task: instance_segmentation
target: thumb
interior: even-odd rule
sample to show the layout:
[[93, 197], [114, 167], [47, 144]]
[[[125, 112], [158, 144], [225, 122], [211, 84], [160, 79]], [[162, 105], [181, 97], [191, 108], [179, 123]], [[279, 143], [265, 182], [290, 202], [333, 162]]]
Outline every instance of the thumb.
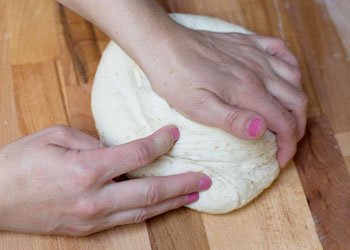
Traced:
[[106, 181], [151, 163], [157, 158], [169, 151], [179, 137], [179, 132], [177, 128], [173, 126], [167, 126], [160, 129], [151, 135], [145, 138], [137, 140], [121, 145], [114, 146], [106, 148], [101, 148], [93, 150], [81, 151], [80, 154], [80, 159], [84, 159], [85, 163], [91, 166], [96, 172], [99, 178]]

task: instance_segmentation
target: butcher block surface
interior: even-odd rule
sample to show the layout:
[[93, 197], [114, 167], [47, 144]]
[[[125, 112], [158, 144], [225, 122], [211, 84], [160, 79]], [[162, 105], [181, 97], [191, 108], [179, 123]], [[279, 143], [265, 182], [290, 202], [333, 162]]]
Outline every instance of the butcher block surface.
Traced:
[[[8, 232], [0, 232], [0, 249], [160, 249], [323, 249], [350, 249], [350, 53], [350, 1], [339, 0], [165, 0], [160, 1], [167, 11], [208, 15], [224, 19], [244, 26], [260, 34], [284, 38], [299, 59], [303, 74], [304, 87], [309, 97], [308, 126], [304, 139], [300, 142], [297, 155], [269, 189], [246, 207], [225, 215], [209, 215], [182, 208], [138, 224], [122, 226], [90, 236], [80, 238], [59, 236], [39, 236]], [[109, 39], [98, 29], [77, 15], [51, 0], [0, 0], [0, 146], [20, 137], [55, 124], [68, 124], [96, 137], [96, 132], [90, 109], [90, 92], [95, 71], [101, 54]]]

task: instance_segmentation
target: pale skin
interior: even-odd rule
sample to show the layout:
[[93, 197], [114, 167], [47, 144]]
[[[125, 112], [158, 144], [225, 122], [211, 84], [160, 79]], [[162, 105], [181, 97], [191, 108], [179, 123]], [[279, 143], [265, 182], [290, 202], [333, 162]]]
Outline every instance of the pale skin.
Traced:
[[[295, 57], [281, 40], [257, 35], [227, 34], [190, 30], [174, 23], [155, 1], [147, 0], [58, 0], [63, 4], [72, 9], [99, 27], [125, 50], [142, 68], [150, 80], [153, 90], [168, 101], [175, 109], [194, 121], [223, 129], [240, 138], [252, 140], [259, 139], [268, 129], [275, 133], [279, 149], [277, 157], [280, 165], [285, 166], [295, 153], [297, 143], [305, 132], [307, 97], [302, 90], [299, 66]], [[169, 151], [179, 137], [179, 132], [174, 126], [167, 126], [144, 139], [109, 148], [101, 148], [98, 140], [77, 130], [64, 126], [55, 126], [20, 139], [0, 149], [0, 195], [2, 199], [0, 206], [0, 229], [33, 233], [75, 235], [86, 235], [119, 225], [138, 222], [198, 200], [200, 192], [210, 188], [211, 182], [205, 174], [190, 172], [175, 176], [148, 178], [115, 182], [111, 179], [143, 166]]]

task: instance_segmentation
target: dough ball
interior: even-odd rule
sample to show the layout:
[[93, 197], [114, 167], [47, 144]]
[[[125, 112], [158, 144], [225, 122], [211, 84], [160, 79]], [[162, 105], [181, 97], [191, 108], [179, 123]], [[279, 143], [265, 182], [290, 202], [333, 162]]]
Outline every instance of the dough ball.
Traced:
[[[200, 200], [187, 207], [200, 211], [214, 214], [229, 212], [243, 206], [256, 197], [273, 182], [279, 172], [276, 156], [277, 147], [274, 135], [268, 131], [261, 140], [251, 141], [239, 139], [219, 129], [202, 125], [186, 118], [169, 106], [167, 102], [152, 91], [149, 81], [143, 72], [127, 54], [114, 42], [110, 42], [103, 54], [96, 75], [92, 92], [92, 111], [101, 140], [108, 146], [121, 144], [145, 137], [162, 127], [170, 124], [175, 125], [180, 129], [181, 137], [171, 151], [151, 164], [128, 174], [132, 178], [140, 177], [172, 175], [189, 171], [197, 171], [205, 173], [212, 178], [213, 184], [209, 190], [200, 193]], [[171, 17], [177, 22], [192, 29], [222, 32], [231, 32], [250, 33], [243, 28], [221, 20], [204, 16], [181, 14], [172, 14]]]

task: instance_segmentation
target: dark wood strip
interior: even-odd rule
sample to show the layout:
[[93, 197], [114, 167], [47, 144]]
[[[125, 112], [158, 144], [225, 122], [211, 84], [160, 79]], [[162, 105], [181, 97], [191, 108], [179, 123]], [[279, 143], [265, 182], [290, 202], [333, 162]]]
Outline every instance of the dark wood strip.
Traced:
[[97, 138], [95, 126], [90, 107], [90, 95], [93, 79], [100, 56], [100, 52], [93, 27], [86, 21], [72, 12], [57, 4], [58, 21], [57, 25], [60, 27], [57, 33], [60, 55], [56, 63], [57, 70], [61, 84], [61, 89], [64, 99], [64, 103], [67, 110], [70, 125], [83, 131]]
[[74, 63], [76, 74], [78, 77], [78, 83], [92, 83], [101, 54], [94, 31], [93, 27], [91, 24], [75, 13], [66, 8], [59, 4], [58, 10], [60, 19], [65, 37], [66, 42], [72, 56]]
[[329, 121], [323, 116], [318, 118], [309, 118], [306, 135], [299, 145], [295, 160], [299, 175], [301, 179], [308, 203], [310, 207], [322, 245], [326, 249], [345, 249], [350, 246], [350, 176], [343, 158], [338, 147]]
[[345, 48], [331, 18], [322, 1], [313, 0], [307, 1], [284, 1], [288, 3], [288, 14], [291, 20], [299, 40], [312, 82], [313, 87], [316, 91], [323, 112], [328, 117], [333, 129], [337, 133], [350, 131], [350, 90], [349, 86], [350, 72], [350, 62]]
[[202, 219], [201, 214], [186, 208], [182, 208], [156, 217], [147, 221], [147, 226], [151, 244], [153, 250], [169, 250], [173, 249], [190, 250], [205, 250], [209, 249], [209, 246]]

